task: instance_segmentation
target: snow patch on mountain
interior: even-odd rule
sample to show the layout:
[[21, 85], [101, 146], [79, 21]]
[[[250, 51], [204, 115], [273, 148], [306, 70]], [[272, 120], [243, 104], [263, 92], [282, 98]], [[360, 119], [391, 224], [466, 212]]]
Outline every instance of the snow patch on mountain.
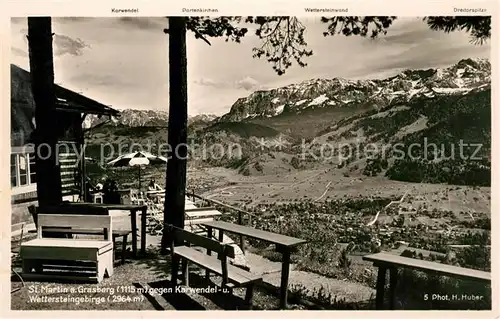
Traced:
[[433, 88], [434, 91], [438, 93], [450, 94], [459, 93], [467, 93], [472, 89], [466, 88]]
[[[119, 125], [132, 127], [151, 126], [165, 127], [168, 126], [168, 112], [160, 110], [148, 110], [126, 109], [124, 110], [120, 110], [119, 116], [113, 117], [104, 116], [100, 117], [96, 115], [87, 115], [84, 120], [82, 126], [86, 129], [93, 127], [101, 123], [106, 122], [107, 125], [119, 126]], [[199, 123], [209, 123], [215, 121], [218, 117], [212, 114], [198, 114], [200, 115], [188, 116], [188, 125]]]
[[375, 114], [370, 116], [370, 118], [374, 119], [377, 118], [381, 118], [386, 117], [390, 115], [393, 115], [394, 113], [406, 110], [410, 109], [409, 108], [408, 106], [400, 105], [402, 106], [397, 106], [385, 111], [379, 112]]
[[283, 113], [285, 105], [283, 104], [281, 105], [280, 105], [276, 108], [275, 113], [275, 115], [279, 115], [279, 114]]
[[309, 103], [308, 106], [320, 105], [320, 104], [324, 103], [324, 102], [329, 100], [329, 98], [324, 94], [322, 94]]
[[396, 133], [394, 137], [397, 139], [399, 139], [405, 136], [425, 129], [429, 126], [427, 124], [429, 119], [425, 116], [421, 116], [421, 117], [411, 124], [403, 127]]

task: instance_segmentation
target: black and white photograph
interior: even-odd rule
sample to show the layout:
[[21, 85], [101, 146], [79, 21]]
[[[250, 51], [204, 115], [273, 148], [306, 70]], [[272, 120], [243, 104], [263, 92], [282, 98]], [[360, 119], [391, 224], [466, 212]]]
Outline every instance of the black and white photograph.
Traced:
[[10, 19], [10, 175], [11, 227], [10, 310], [211, 310], [492, 310], [491, 259], [492, 16], [324, 16], [313, 16], [185, 16], [141, 17], [17, 16]]

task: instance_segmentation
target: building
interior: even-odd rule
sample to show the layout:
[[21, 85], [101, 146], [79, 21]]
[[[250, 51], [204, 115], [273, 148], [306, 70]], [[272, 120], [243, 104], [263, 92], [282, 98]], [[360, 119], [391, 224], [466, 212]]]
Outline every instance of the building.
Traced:
[[[29, 72], [11, 63], [11, 144], [10, 167], [12, 214], [12, 225], [29, 220], [28, 206], [36, 202], [37, 198], [36, 189], [36, 173], [33, 138], [36, 134], [35, 111], [35, 106], [31, 89], [31, 81]], [[64, 199], [74, 200], [83, 193], [85, 177], [85, 167], [83, 150], [83, 129], [82, 124], [88, 114], [103, 116], [117, 116], [120, 112], [89, 98], [55, 84], [55, 92], [57, 100], [56, 107], [56, 117], [53, 124], [59, 126], [59, 141], [58, 150]]]

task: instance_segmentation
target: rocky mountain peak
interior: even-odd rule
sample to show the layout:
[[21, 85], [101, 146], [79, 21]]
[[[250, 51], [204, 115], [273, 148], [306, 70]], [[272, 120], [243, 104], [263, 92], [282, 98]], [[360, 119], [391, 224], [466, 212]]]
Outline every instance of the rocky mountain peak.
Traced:
[[385, 79], [363, 80], [351, 80], [342, 78], [324, 79], [309, 79], [299, 83], [268, 90], [261, 90], [254, 92], [247, 97], [238, 99], [231, 108], [230, 112], [223, 116], [220, 120], [227, 121], [239, 121], [258, 118], [278, 116], [287, 113], [300, 113], [310, 109], [332, 107], [342, 107], [357, 103], [363, 103], [378, 108], [394, 102], [408, 101], [415, 97], [424, 96], [431, 98], [440, 94], [465, 94], [473, 90], [487, 87], [491, 81], [491, 63], [486, 59], [468, 58], [448, 67], [431, 69], [405, 70], [394, 76]]

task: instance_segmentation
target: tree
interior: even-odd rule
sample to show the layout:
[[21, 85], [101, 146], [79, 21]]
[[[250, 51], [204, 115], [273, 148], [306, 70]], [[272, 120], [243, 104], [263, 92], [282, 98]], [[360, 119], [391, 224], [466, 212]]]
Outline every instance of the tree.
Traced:
[[347, 272], [348, 272], [350, 267], [352, 263], [349, 257], [350, 250], [348, 248], [344, 248], [346, 249], [343, 249], [340, 256], [339, 257], [338, 264], [340, 268]]
[[54, 76], [51, 19], [50, 17], [30, 17], [28, 20], [28, 35], [30, 70], [32, 91], [35, 104], [35, 120], [36, 126], [35, 133], [35, 153], [37, 172], [37, 194], [39, 206], [54, 204], [58, 204], [62, 200], [61, 187], [60, 168], [57, 163], [57, 141], [58, 137], [57, 126], [53, 124], [56, 117], [55, 105], [56, 101], [54, 90]]
[[[233, 41], [239, 43], [248, 32], [247, 28], [241, 26], [241, 23], [256, 25], [255, 34], [262, 42], [261, 46], [253, 49], [253, 57], [258, 58], [265, 58], [278, 75], [283, 75], [288, 68], [295, 62], [302, 67], [308, 66], [303, 59], [314, 53], [307, 49], [307, 44], [304, 38], [305, 27], [297, 17], [282, 16], [272, 17], [175, 17], [169, 18], [169, 28], [164, 30], [169, 36], [170, 98], [169, 112], [170, 116], [168, 133], [170, 149], [174, 151], [170, 156], [167, 166], [167, 181], [164, 221], [178, 227], [184, 227], [184, 201], [186, 182], [186, 158], [182, 156], [188, 152], [184, 147], [187, 143], [187, 72], [185, 35], [187, 31], [193, 32], [196, 38], [201, 39], [210, 45], [208, 38], [214, 38], [225, 37], [225, 41]], [[342, 17], [324, 17], [320, 20], [327, 25], [327, 30], [322, 34], [329, 36], [340, 34], [347, 36], [353, 35], [375, 39], [381, 34], [385, 34], [397, 17], [393, 16], [385, 17], [376, 16], [370, 17]], [[427, 17], [423, 19], [432, 30], [437, 30], [448, 32], [459, 30], [465, 30], [481, 44], [491, 36], [491, 17]], [[162, 252], [166, 252], [169, 233], [164, 233], [162, 240]], [[175, 149], [180, 153], [175, 155]]]
[[471, 43], [483, 45], [491, 36], [491, 17], [485, 16], [461, 16], [457, 17], [443, 16], [436, 16], [432, 17], [428, 17], [424, 18], [431, 30], [439, 31], [443, 31], [447, 33], [459, 30], [468, 32], [471, 36]]
[[[169, 95], [170, 103], [169, 108], [168, 141], [169, 145], [173, 147], [168, 159], [167, 165], [164, 212], [164, 223], [184, 228], [184, 214], [186, 182], [187, 132], [187, 77], [186, 38], [186, 18], [182, 17], [173, 17], [169, 19], [169, 29], [164, 31], [169, 34], [169, 78], [170, 84]], [[162, 237], [161, 250], [164, 254], [172, 238], [166, 237], [172, 234], [164, 232]]]

